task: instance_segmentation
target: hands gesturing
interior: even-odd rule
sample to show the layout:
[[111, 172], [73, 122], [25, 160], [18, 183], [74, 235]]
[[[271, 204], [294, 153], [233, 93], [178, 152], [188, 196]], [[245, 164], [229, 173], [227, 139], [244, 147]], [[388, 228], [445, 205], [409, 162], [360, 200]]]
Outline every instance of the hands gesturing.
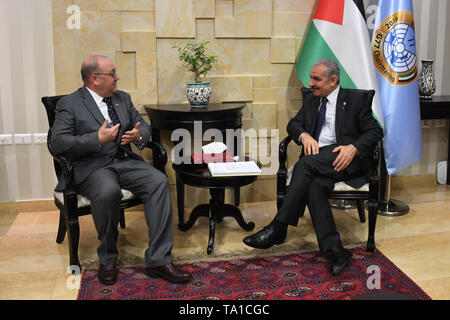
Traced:
[[[113, 141], [116, 137], [119, 131], [120, 123], [111, 128], [107, 128], [108, 120], [105, 121], [98, 131], [98, 136], [100, 144], [104, 144]], [[140, 122], [137, 122], [135, 126], [132, 130], [125, 132], [121, 139], [121, 145], [125, 145], [134, 142], [138, 141], [141, 137], [139, 128], [140, 126]]]
[[125, 145], [130, 143], [138, 141], [140, 138], [141, 137], [139, 128], [140, 126], [140, 122], [137, 122], [134, 128], [130, 131], [126, 131], [122, 137], [121, 141], [121, 145]]
[[108, 123], [108, 120], [105, 120], [105, 121], [98, 131], [98, 137], [100, 144], [104, 144], [113, 141], [116, 137], [118, 133], [120, 125], [121, 124], [117, 124], [113, 127], [109, 128], [107, 127]]

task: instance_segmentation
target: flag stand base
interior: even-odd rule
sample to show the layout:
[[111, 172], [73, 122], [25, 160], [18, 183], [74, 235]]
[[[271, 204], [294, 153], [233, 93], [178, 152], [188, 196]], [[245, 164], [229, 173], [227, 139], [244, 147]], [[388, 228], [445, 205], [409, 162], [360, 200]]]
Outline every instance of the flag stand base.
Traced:
[[409, 211], [409, 206], [405, 203], [398, 200], [390, 199], [391, 195], [391, 177], [388, 173], [386, 169], [386, 164], [385, 162], [383, 148], [381, 148], [382, 152], [381, 153], [380, 176], [380, 192], [381, 198], [378, 202], [378, 215], [393, 217], [406, 215]]
[[355, 201], [345, 200], [339, 200], [335, 199], [337, 200], [330, 200], [330, 206], [335, 209], [348, 210], [356, 208]]
[[378, 210], [378, 214], [384, 216], [391, 216], [389, 217], [406, 215], [409, 211], [409, 206], [406, 204], [400, 201], [391, 199], [392, 200], [384, 200], [379, 202]]

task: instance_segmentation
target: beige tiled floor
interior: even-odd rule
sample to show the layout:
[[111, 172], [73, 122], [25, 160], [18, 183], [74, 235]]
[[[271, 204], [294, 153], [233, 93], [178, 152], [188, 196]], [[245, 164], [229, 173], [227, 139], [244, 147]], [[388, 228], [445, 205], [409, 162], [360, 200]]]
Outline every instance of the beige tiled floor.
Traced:
[[[379, 216], [377, 221], [376, 238], [377, 247], [434, 299], [450, 299], [450, 186], [437, 185], [432, 181], [417, 181], [409, 184], [399, 183], [393, 185], [392, 198], [406, 202], [410, 207], [410, 211], [407, 215], [399, 217], [389, 217]], [[12, 214], [0, 214], [0, 299], [76, 299], [77, 290], [68, 288], [71, 279], [66, 271], [68, 260], [67, 241], [59, 245], [55, 241], [59, 216], [56, 211]], [[251, 233], [243, 231], [232, 218], [226, 218], [216, 228], [215, 248], [213, 254], [208, 257], [206, 250], [208, 235], [208, 225], [206, 219], [200, 219], [192, 229], [184, 233], [177, 229], [175, 220], [175, 245], [173, 250], [174, 262], [178, 263], [195, 260], [205, 260], [264, 255], [298, 251], [317, 250], [317, 245], [309, 214], [301, 219], [298, 228], [289, 227], [288, 239], [285, 243], [265, 251], [248, 248], [242, 244], [242, 238]], [[118, 265], [143, 265], [143, 257], [147, 242], [146, 222], [141, 211], [131, 211], [126, 213], [127, 228], [120, 231], [118, 245], [120, 253]], [[367, 222], [363, 225], [358, 221], [356, 210], [334, 210], [335, 220], [345, 246], [354, 246], [364, 244], [367, 236]], [[79, 256], [84, 268], [97, 267], [96, 247], [98, 243], [91, 216], [80, 217], [81, 234]], [[275, 202], [260, 202], [240, 205], [247, 221], [255, 222], [257, 230], [268, 223], [276, 212]]]

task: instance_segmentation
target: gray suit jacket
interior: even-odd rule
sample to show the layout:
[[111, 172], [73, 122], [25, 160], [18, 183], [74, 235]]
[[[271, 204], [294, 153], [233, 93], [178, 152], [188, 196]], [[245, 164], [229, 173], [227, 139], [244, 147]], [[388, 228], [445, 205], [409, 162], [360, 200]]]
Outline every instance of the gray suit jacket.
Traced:
[[[140, 133], [143, 138], [142, 143], [138, 145], [138, 149], [143, 149], [151, 134], [151, 128], [142, 118], [134, 106], [128, 93], [122, 91], [118, 91], [112, 96], [112, 100], [117, 112], [120, 122], [120, 127], [117, 140], [101, 145], [98, 141], [98, 131], [105, 120], [93, 98], [86, 88], [82, 87], [75, 92], [60, 99], [56, 107], [56, 115], [54, 124], [52, 128], [51, 145], [52, 150], [55, 154], [65, 156], [68, 160], [72, 161], [74, 172], [74, 181], [75, 185], [81, 183], [94, 171], [110, 163], [114, 158], [117, 153], [118, 148], [122, 148], [129, 156], [137, 159], [144, 160], [139, 156], [132, 152], [130, 145], [120, 146], [120, 138], [125, 132], [133, 129], [137, 122], [140, 122]], [[59, 181], [56, 190], [61, 190], [64, 184], [63, 177], [58, 177]]]

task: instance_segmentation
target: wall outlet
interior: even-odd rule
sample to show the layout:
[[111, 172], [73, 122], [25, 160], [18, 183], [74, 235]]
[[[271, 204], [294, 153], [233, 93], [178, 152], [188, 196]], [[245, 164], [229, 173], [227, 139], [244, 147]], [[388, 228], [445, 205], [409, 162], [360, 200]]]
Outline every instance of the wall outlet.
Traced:
[[433, 120], [422, 120], [422, 128], [431, 128], [432, 126]]
[[46, 144], [47, 142], [47, 134], [45, 133], [37, 133], [33, 134], [33, 143], [36, 144]]
[[17, 144], [31, 144], [32, 142], [32, 134], [15, 134], [14, 137], [14, 143]]
[[10, 134], [6, 134], [8, 135], [0, 135], [0, 145], [12, 145], [12, 135]]

